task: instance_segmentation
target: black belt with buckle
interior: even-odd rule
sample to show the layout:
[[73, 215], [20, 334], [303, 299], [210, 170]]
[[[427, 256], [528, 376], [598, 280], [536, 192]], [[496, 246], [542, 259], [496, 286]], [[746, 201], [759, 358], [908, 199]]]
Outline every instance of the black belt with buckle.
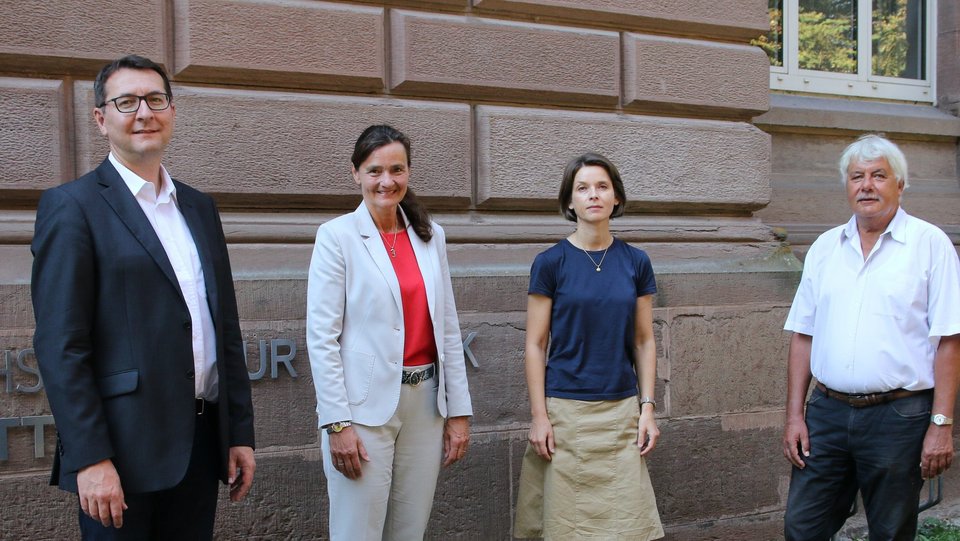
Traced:
[[436, 372], [435, 365], [429, 365], [425, 370], [411, 371], [403, 371], [401, 381], [402, 384], [408, 384], [413, 386], [417, 386], [423, 382], [433, 378]]
[[816, 388], [823, 392], [826, 396], [846, 403], [850, 406], [855, 408], [859, 408], [877, 405], [922, 393], [930, 393], [930, 389], [918, 391], [911, 391], [902, 388], [884, 392], [857, 394], [844, 393], [830, 389], [821, 383], [817, 381]]
[[214, 410], [216, 403], [207, 401], [207, 400], [200, 398], [195, 398], [195, 411], [197, 416], [207, 415], [211, 414]]

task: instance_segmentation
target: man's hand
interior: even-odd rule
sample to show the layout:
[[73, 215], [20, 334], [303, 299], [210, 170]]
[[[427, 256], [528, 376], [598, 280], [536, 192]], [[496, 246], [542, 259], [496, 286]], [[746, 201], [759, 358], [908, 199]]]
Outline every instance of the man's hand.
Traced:
[[804, 418], [788, 418], [784, 428], [783, 441], [783, 452], [787, 460], [800, 469], [806, 467], [802, 457], [808, 457], [810, 453], [809, 450], [809, 438], [806, 424]]
[[123, 511], [127, 509], [119, 476], [110, 458], [102, 461], [80, 469], [77, 476], [78, 494], [81, 507], [84, 513], [93, 519], [98, 521], [105, 527], [112, 527], [121, 528], [123, 524]]
[[444, 459], [443, 466], [446, 467], [463, 458], [467, 451], [469, 443], [469, 417], [464, 416], [446, 418], [444, 429], [443, 441]]
[[954, 455], [954, 451], [952, 435], [952, 426], [940, 426], [930, 423], [924, 439], [920, 463], [922, 478], [927, 479], [932, 479], [943, 473], [951, 466]]
[[329, 434], [330, 453], [334, 468], [350, 480], [361, 478], [361, 460], [369, 462], [369, 457], [361, 440], [353, 427], [349, 426], [338, 433]]
[[235, 446], [229, 448], [228, 477], [228, 481], [230, 489], [230, 495], [231, 501], [238, 502], [243, 500], [251, 488], [256, 467], [253, 448], [246, 446]]

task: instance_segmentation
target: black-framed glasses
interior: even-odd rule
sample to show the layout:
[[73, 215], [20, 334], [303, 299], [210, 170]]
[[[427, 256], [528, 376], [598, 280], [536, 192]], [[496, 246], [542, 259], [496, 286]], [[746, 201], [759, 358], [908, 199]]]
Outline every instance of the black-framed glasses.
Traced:
[[170, 95], [165, 93], [156, 92], [143, 95], [123, 95], [103, 102], [97, 106], [102, 108], [108, 103], [112, 102], [120, 113], [132, 113], [138, 110], [142, 101], [146, 102], [149, 109], [153, 111], [160, 111], [165, 110], [170, 106], [171, 100]]

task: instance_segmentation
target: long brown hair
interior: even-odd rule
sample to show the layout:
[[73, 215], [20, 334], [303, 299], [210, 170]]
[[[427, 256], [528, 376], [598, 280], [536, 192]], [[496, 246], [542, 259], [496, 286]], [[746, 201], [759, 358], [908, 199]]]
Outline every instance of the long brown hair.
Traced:
[[[355, 169], [359, 170], [362, 163], [377, 149], [395, 142], [401, 143], [405, 149], [408, 168], [411, 163], [411, 146], [409, 138], [401, 132], [388, 125], [372, 125], [365, 129], [357, 139], [351, 161]], [[418, 201], [412, 189], [408, 187], [400, 205], [409, 220], [414, 231], [423, 242], [429, 242], [433, 234], [429, 213]]]

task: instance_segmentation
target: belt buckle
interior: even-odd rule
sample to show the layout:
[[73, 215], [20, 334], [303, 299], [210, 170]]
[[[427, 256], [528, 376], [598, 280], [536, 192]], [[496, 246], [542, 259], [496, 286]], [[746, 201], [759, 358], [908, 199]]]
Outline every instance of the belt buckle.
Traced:
[[428, 370], [422, 370], [420, 371], [411, 373], [409, 377], [408, 384], [414, 387], [418, 387], [424, 380], [424, 376]]

